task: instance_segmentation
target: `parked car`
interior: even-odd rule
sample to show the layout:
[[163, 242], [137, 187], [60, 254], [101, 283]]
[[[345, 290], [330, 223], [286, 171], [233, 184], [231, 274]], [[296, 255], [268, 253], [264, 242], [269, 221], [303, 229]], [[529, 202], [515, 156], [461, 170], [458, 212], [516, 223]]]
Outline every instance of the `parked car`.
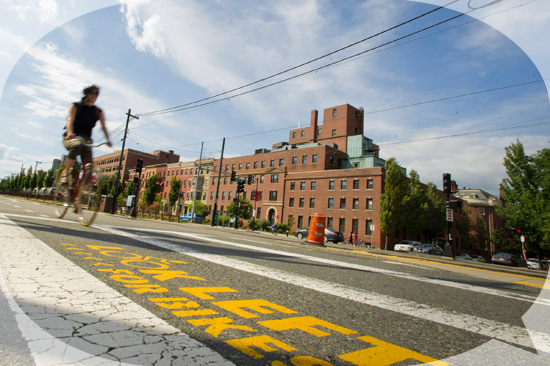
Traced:
[[532, 269], [539, 269], [548, 270], [548, 261], [542, 261], [542, 266], [540, 263], [538, 259], [536, 258], [528, 258], [527, 261], [527, 268]]
[[512, 266], [518, 266], [519, 264], [519, 257], [516, 256], [512, 254], [504, 253], [498, 253], [492, 256], [492, 263], [495, 264], [502, 264]]
[[466, 253], [461, 253], [457, 255], [456, 254], [455, 259], [468, 260], [472, 260], [472, 257], [470, 256]]
[[404, 240], [394, 246], [394, 251], [411, 252], [415, 252], [420, 249], [422, 246], [421, 242], [408, 240]]
[[480, 263], [484, 263], [486, 262], [484, 258], [482, 256], [478, 255], [474, 255], [473, 257], [472, 255], [472, 260]]
[[430, 244], [426, 243], [424, 245], [423, 243], [419, 251], [419, 252], [424, 254], [441, 255], [443, 254], [443, 249], [442, 249], [438, 246], [434, 244]]
[[[345, 240], [344, 235], [341, 233], [329, 228], [325, 227], [325, 234], [324, 241], [325, 243], [329, 241], [333, 242], [334, 243], [344, 242]], [[299, 239], [307, 238], [307, 237], [309, 233], [309, 227], [305, 227], [307, 228], [303, 228], [296, 231], [295, 236]]]
[[[192, 221], [198, 223], [203, 223], [204, 221], [204, 219], [202, 215], [197, 213], [195, 213]], [[179, 217], [180, 220], [190, 222], [191, 220], [191, 213], [187, 213]]]

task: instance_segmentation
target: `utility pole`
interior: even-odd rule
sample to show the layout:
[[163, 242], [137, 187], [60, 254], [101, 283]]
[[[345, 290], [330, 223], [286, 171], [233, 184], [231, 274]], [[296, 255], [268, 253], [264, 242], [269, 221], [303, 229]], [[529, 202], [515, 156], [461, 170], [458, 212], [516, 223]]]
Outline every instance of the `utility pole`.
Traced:
[[213, 211], [211, 214], [212, 219], [211, 222], [211, 226], [217, 226], [217, 207], [219, 192], [220, 183], [222, 168], [223, 170], [223, 158], [225, 143], [225, 138], [223, 138], [221, 155], [220, 162], [220, 168], [218, 173], [217, 188], [216, 186], [215, 201]]
[[37, 165], [40, 164], [42, 164], [42, 162], [36, 161], [35, 168], [35, 172], [34, 170], [35, 174], [37, 170]]
[[199, 176], [201, 165], [202, 158], [203, 146], [204, 142], [202, 142], [201, 145], [201, 150], [198, 167], [196, 171], [196, 178], [194, 194], [193, 201], [192, 213], [191, 218], [191, 222], [193, 222], [194, 217], [195, 213], [196, 203], [197, 190], [199, 181]]
[[129, 122], [131, 117], [135, 119], [140, 119], [138, 118], [140, 117], [131, 115], [131, 109], [129, 109], [127, 113], [127, 119], [126, 123], [124, 136], [123, 141], [120, 158], [119, 159], [119, 163], [115, 182], [114, 183], [114, 195], [113, 202], [111, 210], [111, 214], [115, 214], [116, 213], [119, 184], [120, 176], [120, 172], [122, 164], [123, 157], [128, 128]]

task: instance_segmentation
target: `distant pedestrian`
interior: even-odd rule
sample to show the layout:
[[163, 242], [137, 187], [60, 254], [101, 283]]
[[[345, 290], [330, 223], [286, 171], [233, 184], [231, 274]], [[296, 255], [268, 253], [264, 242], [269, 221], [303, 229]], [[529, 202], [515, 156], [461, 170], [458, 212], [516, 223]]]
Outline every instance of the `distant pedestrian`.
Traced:
[[353, 232], [354, 231], [350, 232], [349, 240], [349, 244], [352, 244], [353, 242]]
[[272, 234], [275, 234], [276, 230], [276, 226], [277, 227], [275, 223], [273, 223], [271, 227], [271, 230]]

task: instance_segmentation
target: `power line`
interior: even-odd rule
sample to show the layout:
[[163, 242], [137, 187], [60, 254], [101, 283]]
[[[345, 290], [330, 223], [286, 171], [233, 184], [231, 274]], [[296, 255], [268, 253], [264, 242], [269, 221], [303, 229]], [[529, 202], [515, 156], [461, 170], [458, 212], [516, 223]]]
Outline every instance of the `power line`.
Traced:
[[[368, 37], [343, 47], [331, 52], [295, 66], [261, 79], [245, 85], [205, 98], [178, 106], [156, 111], [141, 113], [140, 116], [145, 116], [157, 114], [163, 114], [173, 110], [177, 110], [180, 108], [195, 104], [222, 96], [245, 88], [273, 78], [297, 69], [317, 61], [335, 54], [381, 35], [395, 29], [438, 11], [460, 0], [453, 0], [453, 1], [413, 18], [392, 27], [386, 29]], [[497, 0], [497, 2], [502, 0]]]

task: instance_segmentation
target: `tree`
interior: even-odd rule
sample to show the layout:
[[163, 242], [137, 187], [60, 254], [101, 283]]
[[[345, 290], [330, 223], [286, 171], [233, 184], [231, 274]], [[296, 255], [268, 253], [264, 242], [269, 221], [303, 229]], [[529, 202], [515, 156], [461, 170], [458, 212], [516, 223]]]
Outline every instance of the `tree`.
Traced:
[[475, 234], [473, 234], [473, 243], [477, 245], [480, 249], [485, 250], [490, 239], [486, 224], [481, 217], [477, 217], [477, 222], [473, 225], [473, 229], [475, 232]]
[[159, 187], [156, 183], [157, 183], [157, 175], [156, 173], [147, 179], [146, 184], [146, 188], [143, 197], [148, 206], [150, 206], [154, 203]]
[[176, 178], [172, 178], [170, 185], [170, 190], [169, 197], [168, 201], [170, 206], [174, 206], [178, 200], [181, 187], [181, 181], [179, 178], [175, 177]]
[[38, 173], [37, 184], [37, 188], [41, 189], [42, 188], [44, 187], [45, 177], [46, 179], [47, 172], [43, 171], [44, 170], [39, 170]]
[[38, 182], [38, 176], [37, 172], [34, 172], [31, 178], [30, 183], [30, 187], [33, 191], [37, 186]]
[[44, 186], [47, 188], [52, 187], [54, 183], [53, 175], [54, 177], [54, 171], [53, 166], [48, 172], [44, 180]]
[[238, 217], [239, 219], [243, 219], [247, 220], [251, 218], [251, 214], [250, 213], [252, 206], [253, 205], [249, 202], [251, 201], [246, 200], [241, 197], [239, 198], [240, 206], [239, 208], [234, 200], [227, 208], [227, 211], [231, 217], [239, 216]]
[[402, 168], [396, 160], [395, 158], [391, 158], [386, 161], [384, 193], [381, 194], [380, 227], [382, 233], [386, 234], [386, 240], [385, 249], [386, 247], [388, 238], [390, 234], [398, 229], [403, 224], [403, 200], [406, 194], [406, 177]]
[[407, 193], [403, 199], [403, 208], [406, 213], [403, 217], [403, 223], [405, 227], [407, 235], [414, 237], [418, 236], [423, 230], [425, 224], [428, 208], [426, 193], [420, 182], [418, 173], [414, 170], [411, 170], [409, 182], [407, 189]]
[[126, 188], [126, 196], [134, 195], [132, 194], [134, 193], [133, 191], [135, 184], [134, 185], [134, 180], [131, 180], [128, 184]]
[[547, 148], [531, 156], [526, 155], [522, 143], [518, 141], [505, 148], [506, 153], [504, 160], [507, 176], [500, 185], [501, 191], [501, 196], [504, 201], [504, 205], [497, 208], [497, 213], [506, 220], [507, 228], [522, 227], [525, 231], [525, 246], [527, 250], [539, 252], [539, 257], [541, 256], [540, 249], [550, 250], [549, 219], [550, 192], [549, 188], [550, 158], [550, 153]]
[[[196, 201], [195, 213], [199, 214], [205, 218], [210, 214], [210, 212], [209, 207], [205, 205], [201, 202], [200, 201]], [[191, 212], [192, 212], [193, 205], [191, 204], [188, 209], [190, 213]]]
[[462, 210], [463, 214], [457, 221], [456, 224], [457, 230], [460, 236], [461, 240], [461, 244], [464, 249], [469, 250], [474, 241], [473, 235], [472, 234], [473, 226], [471, 222], [470, 213], [470, 209], [469, 205], [465, 202], [463, 202]]
[[436, 186], [432, 183], [428, 183], [428, 188], [426, 192], [427, 206], [424, 228], [423, 229], [423, 233], [427, 240], [433, 241], [432, 240], [441, 236], [445, 231], [447, 221], [446, 220], [446, 202], [444, 198], [440, 196]]

